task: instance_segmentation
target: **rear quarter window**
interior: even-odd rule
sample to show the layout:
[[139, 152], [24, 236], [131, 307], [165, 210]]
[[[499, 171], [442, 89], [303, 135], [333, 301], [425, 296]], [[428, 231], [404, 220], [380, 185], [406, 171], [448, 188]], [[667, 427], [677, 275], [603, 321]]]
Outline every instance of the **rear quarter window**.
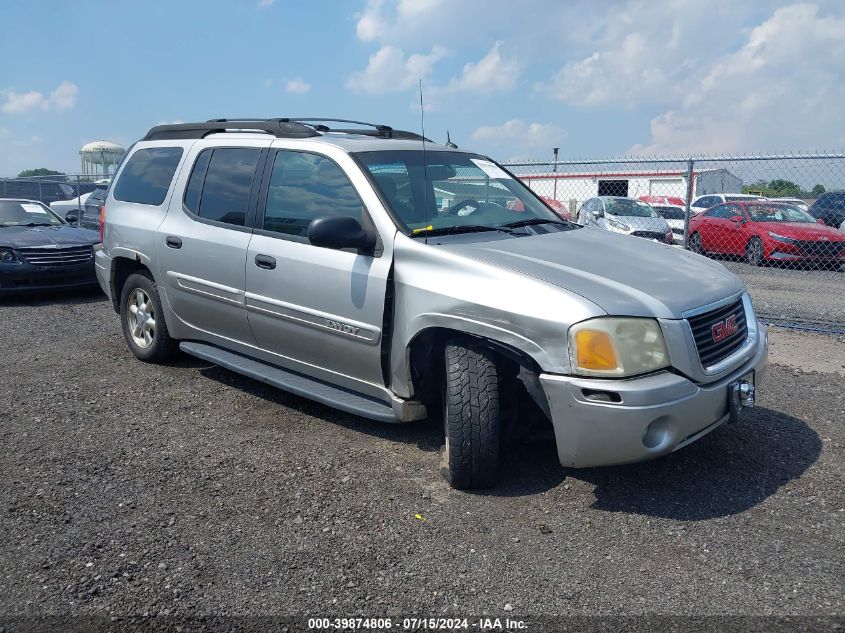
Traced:
[[156, 147], [139, 149], [129, 158], [114, 188], [113, 197], [121, 201], [157, 206], [163, 203], [182, 155], [183, 151], [181, 147]]

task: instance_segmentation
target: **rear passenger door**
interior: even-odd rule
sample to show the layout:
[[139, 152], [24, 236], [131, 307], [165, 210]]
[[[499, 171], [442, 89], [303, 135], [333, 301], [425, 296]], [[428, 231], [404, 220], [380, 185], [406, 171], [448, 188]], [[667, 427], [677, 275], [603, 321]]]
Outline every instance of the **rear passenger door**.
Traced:
[[358, 191], [338, 163], [325, 154], [288, 149], [272, 150], [268, 158], [256, 224], [246, 261], [246, 302], [250, 324], [260, 347], [275, 355], [279, 364], [362, 392], [381, 393], [371, 386], [385, 384], [381, 364], [381, 343], [387, 283], [391, 265], [392, 243], [379, 246], [374, 254], [363, 254], [351, 249], [338, 250], [313, 246], [307, 238], [308, 225], [317, 217], [334, 215], [353, 216], [367, 228], [375, 232]]
[[254, 345], [255, 341], [249, 326], [245, 309], [245, 265], [258, 191], [259, 169], [266, 156], [269, 141], [243, 141], [243, 146], [203, 144], [202, 150], [190, 156], [176, 192], [185, 194], [173, 197], [168, 215], [159, 228], [157, 250], [167, 298], [173, 311], [179, 319], [197, 331], [197, 338], [209, 340], [225, 346], [227, 340]]

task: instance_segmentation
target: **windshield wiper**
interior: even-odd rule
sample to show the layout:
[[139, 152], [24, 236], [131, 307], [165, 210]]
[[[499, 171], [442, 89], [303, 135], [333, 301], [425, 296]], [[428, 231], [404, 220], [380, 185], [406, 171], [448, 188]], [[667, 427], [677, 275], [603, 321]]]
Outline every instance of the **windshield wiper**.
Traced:
[[511, 234], [512, 232], [507, 228], [489, 225], [457, 225], [453, 226], [433, 228], [429, 227], [412, 230], [412, 237], [445, 235], [466, 233], [490, 231], [496, 231]]
[[41, 226], [53, 226], [53, 224], [51, 223], [45, 223], [29, 222], [22, 226], [32, 227]]
[[567, 222], [559, 220], [536, 218], [531, 218], [512, 222], [501, 225], [501, 226], [511, 228], [518, 228], [532, 225], [547, 224], [567, 225]]

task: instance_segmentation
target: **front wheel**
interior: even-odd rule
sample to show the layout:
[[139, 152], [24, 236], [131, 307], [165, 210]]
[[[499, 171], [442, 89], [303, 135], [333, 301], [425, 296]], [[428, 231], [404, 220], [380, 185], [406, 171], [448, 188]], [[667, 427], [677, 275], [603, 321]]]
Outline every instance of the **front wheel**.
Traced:
[[746, 246], [746, 258], [749, 264], [756, 266], [761, 266], [765, 263], [764, 246], [762, 240], [757, 237], [753, 237]]
[[129, 276], [124, 285], [121, 294], [120, 313], [122, 329], [129, 348], [136, 357], [144, 362], [163, 363], [172, 356], [176, 343], [169, 335], [164, 319], [161, 301], [153, 278], [147, 272], [138, 272]]
[[690, 235], [688, 245], [691, 252], [701, 255], [706, 255], [706, 254], [703, 248], [702, 239], [699, 233], [695, 232]]
[[474, 489], [490, 487], [498, 480], [500, 456], [500, 417], [499, 384], [497, 365], [490, 351], [476, 344], [449, 343], [445, 349], [445, 373], [443, 403], [443, 416], [444, 420], [446, 476], [451, 486], [457, 489]]

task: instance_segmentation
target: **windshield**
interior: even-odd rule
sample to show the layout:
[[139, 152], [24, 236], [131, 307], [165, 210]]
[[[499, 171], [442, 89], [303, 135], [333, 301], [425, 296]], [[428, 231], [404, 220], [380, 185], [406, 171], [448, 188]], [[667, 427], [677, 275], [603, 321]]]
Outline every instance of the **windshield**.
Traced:
[[665, 219], [674, 220], [683, 220], [685, 217], [685, 209], [674, 206], [651, 205], [654, 210]]
[[617, 216], [636, 217], [659, 217], [650, 205], [642, 201], [624, 198], [605, 198], [605, 209], [606, 213]]
[[755, 204], [747, 207], [751, 220], [755, 222], [786, 222], [809, 223], [815, 223], [816, 219], [808, 213], [796, 206], [783, 204], [775, 205], [763, 205]]
[[355, 154], [366, 169], [396, 218], [414, 235], [458, 227], [476, 228], [501, 227], [512, 223], [563, 222], [520, 181], [514, 178], [490, 160], [478, 155], [458, 152], [393, 150]]
[[15, 201], [7, 200], [0, 200], [0, 226], [59, 225], [64, 223], [43, 205], [36, 202]]

